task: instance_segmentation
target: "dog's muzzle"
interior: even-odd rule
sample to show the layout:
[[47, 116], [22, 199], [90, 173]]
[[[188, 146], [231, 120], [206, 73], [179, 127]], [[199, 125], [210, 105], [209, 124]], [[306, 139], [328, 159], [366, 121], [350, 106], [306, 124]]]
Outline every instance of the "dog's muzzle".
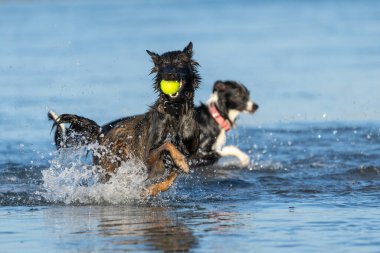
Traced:
[[181, 80], [178, 82], [180, 83], [179, 90], [174, 94], [173, 94], [168, 95], [172, 98], [177, 98], [183, 87], [183, 81]]
[[245, 112], [252, 113], [253, 113], [257, 110], [258, 110], [259, 107], [260, 106], [252, 101], [248, 101], [246, 107]]

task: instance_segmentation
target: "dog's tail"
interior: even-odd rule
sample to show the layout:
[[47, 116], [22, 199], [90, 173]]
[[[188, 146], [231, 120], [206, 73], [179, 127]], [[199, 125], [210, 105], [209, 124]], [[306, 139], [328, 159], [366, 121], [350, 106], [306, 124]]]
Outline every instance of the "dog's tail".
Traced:
[[[72, 147], [78, 147], [96, 142], [99, 135], [101, 131], [101, 127], [94, 121], [83, 117], [71, 114], [63, 114], [59, 116], [53, 111], [48, 111], [48, 118], [54, 122], [52, 128], [52, 129], [56, 128], [54, 138], [57, 149], [61, 148]], [[66, 129], [65, 124], [69, 124]]]
[[57, 148], [58, 149], [63, 146], [63, 136], [65, 136], [66, 129], [64, 124], [63, 123], [59, 124], [59, 117], [56, 112], [52, 111], [49, 111], [48, 114], [48, 119], [54, 121], [52, 129], [52, 131], [55, 126], [56, 128], [54, 136], [54, 140]]

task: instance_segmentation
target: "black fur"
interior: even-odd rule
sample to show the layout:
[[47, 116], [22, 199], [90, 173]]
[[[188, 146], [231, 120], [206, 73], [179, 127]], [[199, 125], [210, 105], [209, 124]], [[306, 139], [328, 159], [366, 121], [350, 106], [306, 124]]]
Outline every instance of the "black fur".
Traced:
[[[214, 120], [209, 111], [208, 105], [201, 103], [201, 105], [195, 108], [197, 121], [199, 125], [200, 133], [200, 137], [199, 148], [196, 153], [192, 155], [191, 164], [193, 166], [207, 166], [216, 163], [221, 157], [213, 147], [217, 138], [221, 132], [221, 128], [218, 123]], [[236, 123], [228, 118], [228, 111], [232, 109], [242, 112], [246, 110], [247, 101], [250, 101], [250, 92], [244, 85], [235, 81], [215, 81], [212, 92], [216, 94], [218, 98], [216, 105], [221, 115], [230, 122], [233, 127]], [[104, 132], [111, 128], [116, 124], [127, 118], [121, 118], [102, 126], [102, 131]], [[254, 103], [251, 111], [246, 111], [249, 113], [253, 113], [260, 107]]]
[[[243, 84], [233, 81], [215, 81], [213, 88], [213, 94], [217, 96], [217, 100], [213, 101], [221, 116], [230, 122], [231, 126], [235, 126], [235, 120], [230, 119], [228, 114], [230, 110], [235, 110], [242, 112], [254, 113], [258, 108], [257, 104], [253, 103], [251, 109], [247, 112], [247, 104], [250, 100], [250, 92]], [[197, 153], [193, 157], [191, 161], [192, 165], [197, 166], [204, 166], [213, 164], [221, 157], [215, 149], [214, 145], [222, 129], [209, 112], [208, 105], [202, 103], [200, 106], [196, 107], [197, 120], [200, 128], [200, 145]]]
[[[97, 142], [107, 148], [107, 154], [100, 157], [94, 157], [95, 164], [99, 164], [108, 172], [113, 172], [125, 159], [136, 158], [146, 162], [151, 152], [166, 142], [171, 142], [186, 158], [192, 155], [197, 151], [199, 144], [199, 129], [196, 119], [193, 100], [195, 90], [199, 87], [200, 79], [197, 70], [198, 63], [192, 59], [192, 42], [182, 51], [174, 51], [165, 53], [161, 55], [147, 51], [154, 63], [151, 73], [156, 73], [153, 87], [159, 96], [156, 102], [152, 105], [147, 113], [116, 120], [101, 127], [93, 121], [76, 115], [63, 114], [55, 120], [53, 127], [57, 125], [56, 136], [56, 142], [57, 148], [71, 146], [80, 146], [84, 144]], [[166, 95], [160, 90], [160, 83], [162, 79], [180, 81], [182, 85], [176, 96]], [[83, 138], [85, 142], [69, 136], [61, 136], [59, 128], [61, 123], [69, 123], [68, 130]], [[161, 157], [164, 168], [177, 169], [166, 151]], [[150, 177], [163, 174], [162, 168], [148, 168], [150, 172]], [[113, 159], [116, 154], [119, 159]]]

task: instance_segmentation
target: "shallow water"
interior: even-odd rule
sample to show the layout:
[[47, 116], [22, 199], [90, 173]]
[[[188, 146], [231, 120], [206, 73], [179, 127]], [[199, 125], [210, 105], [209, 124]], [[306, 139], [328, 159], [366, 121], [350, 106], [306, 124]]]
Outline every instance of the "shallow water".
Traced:
[[[380, 4], [374, 1], [181, 1], [145, 1], [2, 1], [0, 5], [0, 176], [0, 243], [2, 252], [109, 252], [113, 251], [166, 252], [187, 251], [204, 252], [380, 252], [380, 125], [379, 121], [380, 39]], [[197, 94], [197, 100], [206, 100], [216, 79], [237, 78], [249, 87], [252, 97], [262, 106], [254, 116], [242, 116], [239, 122], [243, 125], [229, 134], [228, 142], [237, 145], [251, 156], [251, 166], [246, 169], [236, 168], [234, 159], [223, 159], [218, 166], [194, 170], [187, 176], [182, 176], [171, 190], [154, 200], [142, 201], [139, 194], [144, 185], [144, 175], [139, 164], [126, 163], [111, 184], [99, 185], [86, 159], [71, 153], [59, 154], [55, 151], [50, 133], [51, 122], [46, 119], [48, 109], [88, 116], [101, 124], [125, 115], [144, 112], [155, 99], [148, 74], [151, 65], [144, 49], [160, 52], [184, 47], [190, 39], [194, 42], [196, 60], [200, 61], [203, 84]], [[192, 18], [184, 18], [184, 9], [192, 14]]]
[[58, 185], [49, 183], [50, 177], [42, 176], [45, 172], [58, 169], [50, 164], [31, 166], [28, 161], [17, 163], [3, 163], [0, 168], [1, 178], [0, 198], [1, 246], [7, 251], [26, 249], [37, 252], [44, 250], [60, 251], [64, 250], [84, 252], [97, 251], [101, 252], [118, 251], [197, 251], [201, 252], [238, 251], [292, 252], [297, 251], [378, 252], [380, 244], [380, 194], [380, 127], [376, 124], [297, 124], [268, 128], [246, 128], [235, 132], [235, 136], [229, 141], [239, 143], [243, 150], [251, 154], [252, 166], [248, 169], [235, 168], [233, 159], [223, 160], [219, 166], [193, 170], [189, 176], [182, 176], [173, 189], [154, 200], [142, 201], [129, 190], [122, 192], [121, 186], [131, 187], [125, 177], [104, 188], [100, 186], [84, 186], [68, 179], [73, 175], [85, 177], [89, 173], [78, 169], [74, 172], [59, 174], [54, 180]]

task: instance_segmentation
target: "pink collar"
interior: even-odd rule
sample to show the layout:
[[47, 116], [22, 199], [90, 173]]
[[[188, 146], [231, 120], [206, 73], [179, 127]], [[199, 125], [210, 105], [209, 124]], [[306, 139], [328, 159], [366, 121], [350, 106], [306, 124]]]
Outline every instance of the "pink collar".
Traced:
[[210, 103], [208, 107], [210, 113], [214, 119], [220, 126], [222, 128], [226, 131], [229, 131], [231, 128], [231, 123], [227, 120], [223, 118], [216, 107], [214, 103]]

